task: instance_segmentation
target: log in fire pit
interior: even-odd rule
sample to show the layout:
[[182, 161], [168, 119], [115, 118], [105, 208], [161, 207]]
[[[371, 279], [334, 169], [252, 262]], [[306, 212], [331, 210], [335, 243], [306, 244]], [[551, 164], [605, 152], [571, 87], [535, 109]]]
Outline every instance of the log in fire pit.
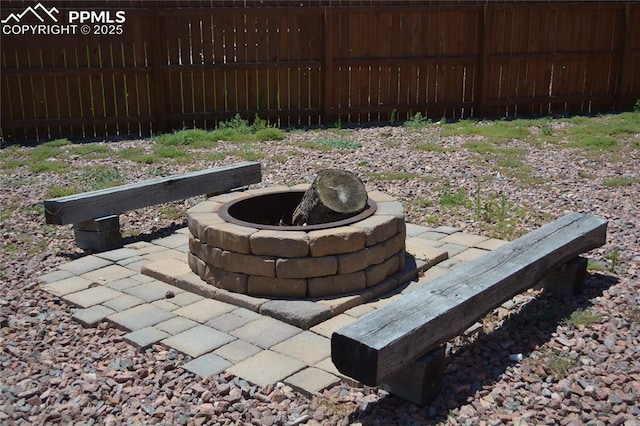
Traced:
[[285, 187], [269, 188], [219, 195], [197, 205], [188, 211], [188, 222], [190, 233], [188, 260], [191, 269], [209, 284], [229, 291], [251, 295], [281, 298], [323, 298], [362, 291], [379, 284], [404, 267], [406, 230], [402, 205], [389, 195], [379, 191], [370, 192], [364, 210], [348, 218], [326, 223], [307, 225], [286, 225], [308, 189], [308, 184], [289, 188]]

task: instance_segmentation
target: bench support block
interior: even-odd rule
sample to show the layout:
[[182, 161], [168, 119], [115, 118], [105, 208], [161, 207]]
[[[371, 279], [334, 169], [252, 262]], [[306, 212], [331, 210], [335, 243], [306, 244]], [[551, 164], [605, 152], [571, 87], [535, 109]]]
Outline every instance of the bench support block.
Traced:
[[422, 357], [415, 361], [394, 372], [392, 376], [382, 381], [379, 387], [395, 395], [420, 405], [426, 405], [434, 401], [437, 397], [443, 385], [443, 381], [445, 365], [445, 352], [444, 345], [431, 351]]
[[118, 215], [113, 215], [105, 217], [76, 223], [73, 226], [76, 243], [78, 247], [98, 252], [111, 250], [119, 248], [123, 246]]
[[548, 291], [551, 291], [560, 296], [567, 297], [574, 296], [580, 293], [583, 287], [586, 275], [587, 265], [587, 259], [583, 257], [579, 256], [559, 267], [551, 271], [537, 284], [536, 288], [543, 288]]

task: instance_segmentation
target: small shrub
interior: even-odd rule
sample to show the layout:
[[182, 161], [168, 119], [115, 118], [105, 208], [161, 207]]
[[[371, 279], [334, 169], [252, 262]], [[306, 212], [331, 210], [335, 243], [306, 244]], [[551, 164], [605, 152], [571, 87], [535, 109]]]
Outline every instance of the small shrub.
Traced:
[[81, 181], [87, 186], [89, 190], [97, 190], [120, 185], [124, 183], [125, 179], [117, 168], [108, 166], [99, 166], [101, 167], [96, 167], [85, 170], [80, 176]]
[[430, 124], [432, 122], [425, 116], [423, 116], [421, 112], [417, 112], [408, 120], [404, 123], [405, 128], [406, 127], [415, 128], [421, 128], [426, 126]]

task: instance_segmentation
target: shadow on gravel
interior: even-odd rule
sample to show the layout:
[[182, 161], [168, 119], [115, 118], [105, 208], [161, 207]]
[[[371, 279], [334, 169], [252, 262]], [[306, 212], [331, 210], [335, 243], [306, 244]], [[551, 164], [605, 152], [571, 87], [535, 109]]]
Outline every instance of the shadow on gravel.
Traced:
[[[558, 326], [574, 311], [587, 308], [593, 305], [592, 300], [620, 281], [616, 277], [598, 273], [590, 273], [586, 276], [583, 292], [573, 297], [561, 297], [549, 292], [544, 291], [520, 308], [519, 312], [510, 315], [499, 327], [488, 333], [481, 332], [477, 339], [458, 348], [454, 354], [447, 355], [443, 389], [437, 399], [430, 406], [419, 406], [392, 395], [385, 396], [376, 403], [367, 405], [364, 412], [359, 408], [351, 414], [350, 419], [364, 425], [415, 424], [433, 424], [446, 421], [449, 413], [453, 410], [469, 403], [477, 391], [491, 388], [509, 367], [518, 363], [509, 359], [510, 354], [522, 354], [525, 362], [533, 351], [550, 341]], [[509, 403], [494, 401], [506, 407]]]

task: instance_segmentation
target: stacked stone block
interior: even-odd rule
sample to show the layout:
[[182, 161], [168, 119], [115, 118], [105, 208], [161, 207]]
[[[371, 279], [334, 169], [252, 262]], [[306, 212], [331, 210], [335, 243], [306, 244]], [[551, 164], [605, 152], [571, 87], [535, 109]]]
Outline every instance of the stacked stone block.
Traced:
[[387, 194], [377, 191], [370, 193], [370, 198], [377, 203], [377, 209], [372, 216], [345, 226], [310, 231], [290, 230], [269, 230], [235, 224], [224, 220], [217, 213], [223, 204], [256, 194], [265, 194], [265, 189], [217, 196], [199, 204], [188, 211], [188, 224], [190, 232], [188, 262], [191, 269], [208, 283], [222, 289], [254, 296], [305, 298], [319, 298], [361, 291], [379, 284], [404, 267], [406, 230], [402, 205]]

